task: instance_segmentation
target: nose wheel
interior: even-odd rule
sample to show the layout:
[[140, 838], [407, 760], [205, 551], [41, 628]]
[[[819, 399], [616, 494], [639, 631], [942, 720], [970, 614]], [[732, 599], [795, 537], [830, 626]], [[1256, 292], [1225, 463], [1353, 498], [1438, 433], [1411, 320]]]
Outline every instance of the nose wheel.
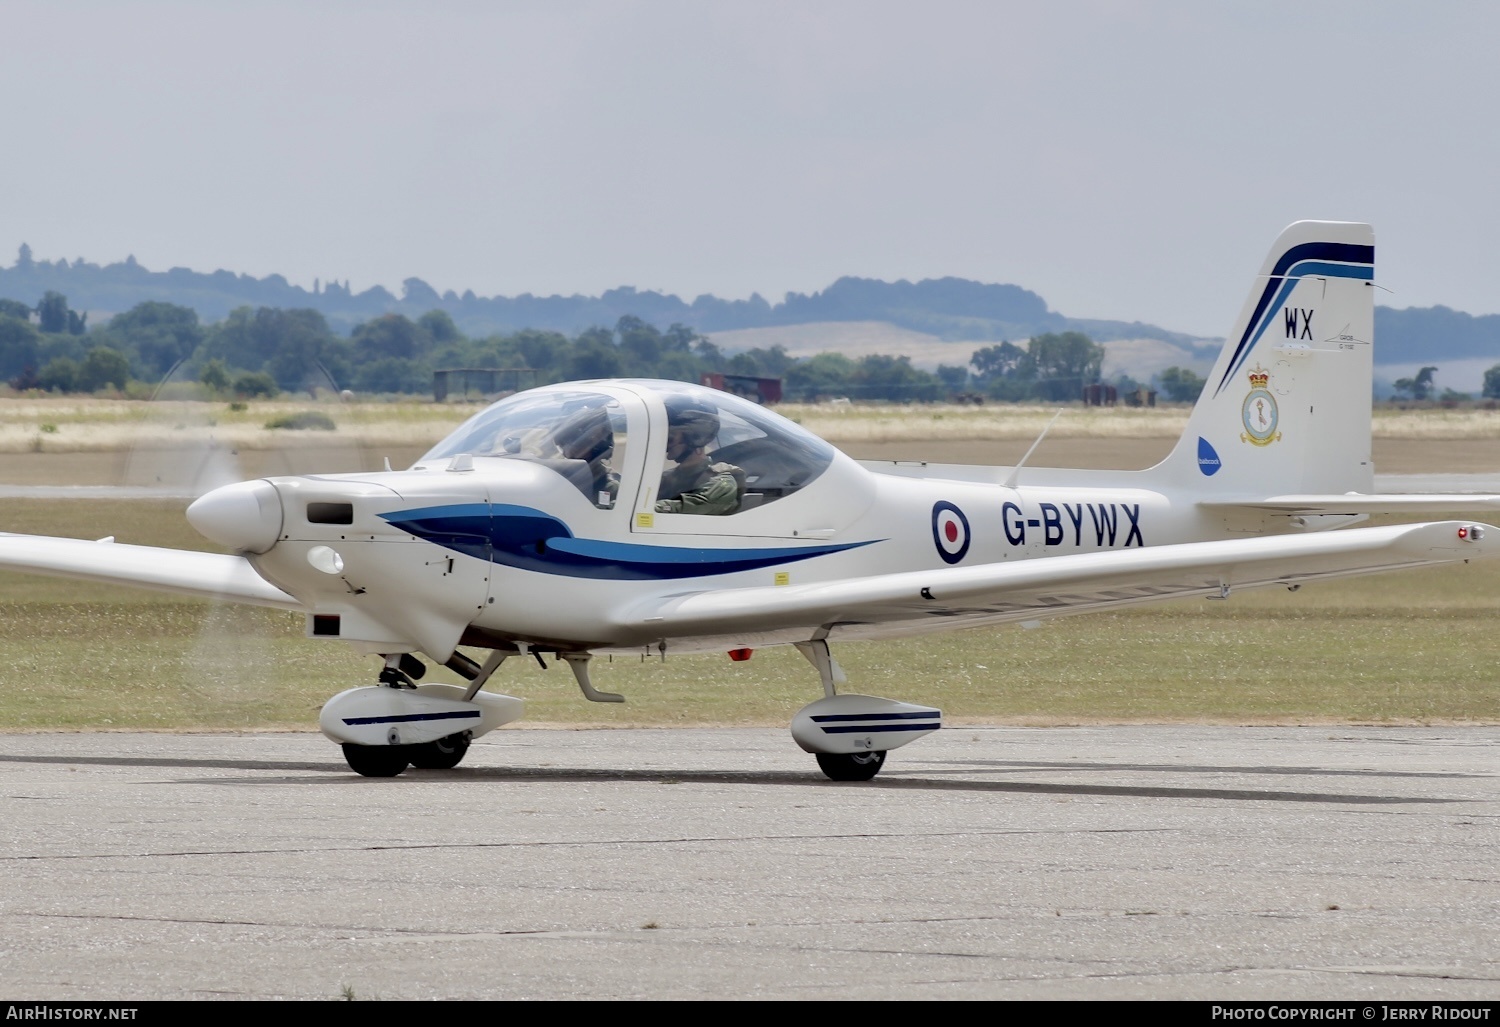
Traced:
[[454, 768], [463, 760], [469, 748], [470, 740], [467, 733], [453, 735], [428, 743], [408, 746], [410, 763], [414, 768], [430, 770], [445, 770]]
[[410, 754], [405, 746], [380, 746], [345, 743], [340, 747], [350, 768], [361, 776], [383, 778], [396, 777], [406, 769], [410, 761]]
[[887, 754], [883, 751], [877, 751], [853, 753], [847, 754], [815, 753], [820, 768], [829, 779], [842, 782], [859, 781], [867, 781], [873, 779], [882, 767]]

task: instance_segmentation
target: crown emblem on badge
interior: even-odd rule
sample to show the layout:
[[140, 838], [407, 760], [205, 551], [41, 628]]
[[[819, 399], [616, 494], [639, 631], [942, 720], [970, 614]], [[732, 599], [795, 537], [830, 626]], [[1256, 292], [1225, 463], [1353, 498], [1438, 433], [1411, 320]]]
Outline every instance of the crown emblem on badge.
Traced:
[[1267, 389], [1271, 373], [1258, 365], [1247, 373], [1251, 388], [1241, 406], [1241, 421], [1245, 430], [1240, 439], [1258, 447], [1268, 446], [1282, 438], [1282, 433], [1278, 430], [1279, 410], [1275, 396]]

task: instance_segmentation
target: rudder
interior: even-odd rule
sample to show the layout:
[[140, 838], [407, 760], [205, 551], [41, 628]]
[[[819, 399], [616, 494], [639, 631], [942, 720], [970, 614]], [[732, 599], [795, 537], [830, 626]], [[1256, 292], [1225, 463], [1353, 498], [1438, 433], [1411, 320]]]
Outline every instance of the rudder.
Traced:
[[1370, 226], [1362, 223], [1302, 221], [1288, 226], [1273, 245], [1192, 412], [1185, 433], [1161, 468], [1178, 481], [1221, 496], [1369, 492], [1373, 484], [1370, 444], [1372, 376], [1374, 236]]

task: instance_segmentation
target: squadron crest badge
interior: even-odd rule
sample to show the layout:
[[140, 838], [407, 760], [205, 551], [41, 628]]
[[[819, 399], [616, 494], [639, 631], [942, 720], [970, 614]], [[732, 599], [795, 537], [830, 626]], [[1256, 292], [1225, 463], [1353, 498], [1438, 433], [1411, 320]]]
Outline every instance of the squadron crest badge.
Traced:
[[1240, 435], [1242, 441], [1263, 447], [1281, 439], [1282, 433], [1278, 431], [1279, 413], [1276, 399], [1268, 388], [1270, 373], [1258, 365], [1247, 374], [1252, 388], [1242, 403], [1242, 424], [1246, 431]]

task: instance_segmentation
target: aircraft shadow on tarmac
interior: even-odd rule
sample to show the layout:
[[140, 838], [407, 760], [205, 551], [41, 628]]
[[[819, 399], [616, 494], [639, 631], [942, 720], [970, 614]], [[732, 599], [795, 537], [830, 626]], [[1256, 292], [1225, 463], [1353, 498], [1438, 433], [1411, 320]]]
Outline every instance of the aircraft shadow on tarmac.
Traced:
[[[604, 782], [724, 784], [932, 791], [1242, 800], [1367, 805], [1442, 804], [1466, 801], [1460, 798], [1360, 794], [1244, 788], [1208, 788], [985, 780], [903, 776], [899, 770], [865, 783], [832, 783], [815, 772], [655, 770], [579, 768], [518, 768], [472, 767], [443, 771], [412, 771], [391, 780], [354, 777], [341, 762], [271, 761], [119, 756], [102, 757], [0, 754], [0, 763], [237, 770], [289, 773], [317, 773], [316, 777], [286, 778], [186, 778], [173, 783], [254, 785], [300, 783], [329, 785], [331, 776], [350, 786], [373, 787], [446, 783], [563, 783]], [[1304, 774], [1322, 776], [1428, 777], [1459, 777], [1467, 775], [1277, 767], [1240, 767], [1090, 763], [1025, 763], [1005, 761], [952, 761], [952, 769], [936, 770], [940, 774], [1075, 770], [1133, 772]]]

